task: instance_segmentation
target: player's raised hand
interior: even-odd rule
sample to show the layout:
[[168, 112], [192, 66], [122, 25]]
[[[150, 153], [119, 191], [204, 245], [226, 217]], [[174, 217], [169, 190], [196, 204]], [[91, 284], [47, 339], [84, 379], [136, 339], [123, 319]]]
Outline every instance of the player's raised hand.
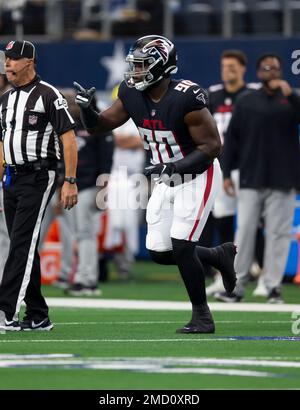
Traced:
[[73, 82], [73, 84], [76, 90], [75, 102], [82, 108], [85, 109], [89, 107], [93, 99], [96, 89], [97, 88], [93, 87], [89, 89], [88, 90], [82, 87], [79, 83], [75, 82]]

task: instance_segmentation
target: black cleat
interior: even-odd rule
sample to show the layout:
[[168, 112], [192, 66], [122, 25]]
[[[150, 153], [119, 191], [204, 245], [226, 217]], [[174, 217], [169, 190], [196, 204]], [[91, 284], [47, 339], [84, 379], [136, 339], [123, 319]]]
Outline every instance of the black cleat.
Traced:
[[49, 331], [53, 329], [53, 325], [49, 318], [46, 318], [40, 321], [35, 321], [32, 319], [25, 318], [20, 324], [21, 328], [21, 330], [28, 331]]
[[234, 261], [237, 251], [236, 247], [232, 242], [228, 242], [214, 248], [217, 254], [216, 262], [213, 266], [218, 270], [219, 270], [221, 274], [224, 287], [227, 293], [232, 293], [235, 287], [237, 279], [235, 270], [234, 269]]
[[210, 322], [204, 322], [194, 323], [190, 322], [187, 324], [182, 328], [176, 330], [176, 333], [187, 334], [202, 334], [215, 333], [215, 327], [214, 322], [208, 323]]
[[191, 321], [188, 323], [182, 328], [176, 330], [176, 333], [191, 334], [199, 334], [211, 333], [215, 333], [215, 327], [214, 322], [212, 316], [208, 307], [207, 306], [207, 310], [201, 313], [199, 312], [193, 312]]
[[269, 292], [267, 301], [268, 303], [277, 304], [283, 304], [284, 302], [284, 300], [283, 300], [280, 288], [274, 288]]

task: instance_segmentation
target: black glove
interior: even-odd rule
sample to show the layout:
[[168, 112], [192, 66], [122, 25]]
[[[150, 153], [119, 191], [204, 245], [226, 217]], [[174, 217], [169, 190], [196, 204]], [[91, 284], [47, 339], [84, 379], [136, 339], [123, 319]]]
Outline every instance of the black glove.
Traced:
[[162, 182], [167, 183], [175, 172], [175, 166], [173, 163], [169, 163], [165, 164], [161, 163], [159, 164], [153, 165], [145, 168], [144, 173], [145, 177], [149, 177], [152, 175], [156, 175], [155, 181], [158, 182]]
[[90, 105], [94, 97], [94, 96], [96, 89], [97, 88], [93, 87], [87, 90], [80, 85], [80, 84], [76, 82], [72, 82], [77, 91], [76, 97], [75, 98], [75, 102], [83, 109], [88, 109]]
[[80, 115], [82, 122], [86, 129], [92, 132], [97, 127], [98, 123], [98, 113], [99, 112], [95, 111], [94, 104], [95, 106], [94, 95], [96, 90], [94, 86], [88, 90], [84, 89], [81, 85], [76, 82], [73, 83], [77, 91], [75, 99], [76, 104], [80, 107]]

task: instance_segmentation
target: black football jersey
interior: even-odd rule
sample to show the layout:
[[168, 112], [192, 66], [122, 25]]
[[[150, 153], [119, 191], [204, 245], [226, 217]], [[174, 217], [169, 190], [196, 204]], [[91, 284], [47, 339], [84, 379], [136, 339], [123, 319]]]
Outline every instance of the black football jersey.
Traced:
[[232, 112], [236, 101], [239, 96], [243, 93], [252, 89], [256, 89], [260, 87], [260, 84], [248, 84], [241, 88], [235, 93], [231, 93], [226, 90], [223, 84], [219, 84], [211, 86], [208, 90], [209, 94], [209, 109], [214, 118], [216, 122], [219, 133], [221, 138], [222, 144], [224, 143], [224, 136], [227, 130], [230, 120], [232, 116]]
[[138, 129], [146, 150], [150, 150], [152, 164], [173, 162], [181, 159], [191, 152], [196, 149], [196, 145], [192, 139], [187, 126], [184, 121], [184, 117], [188, 113], [196, 110], [200, 110], [208, 106], [208, 101], [206, 91], [197, 84], [187, 80], [171, 80], [169, 86], [168, 90], [159, 102], [153, 102], [148, 95], [146, 91], [142, 92], [133, 88], [129, 88], [123, 81], [120, 86], [118, 95], [127, 111], [135, 123]]

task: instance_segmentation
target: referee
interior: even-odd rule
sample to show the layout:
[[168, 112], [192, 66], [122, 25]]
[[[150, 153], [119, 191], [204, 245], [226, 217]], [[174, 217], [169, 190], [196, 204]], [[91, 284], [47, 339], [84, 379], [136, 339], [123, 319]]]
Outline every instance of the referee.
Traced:
[[[56, 88], [40, 79], [35, 70], [36, 56], [34, 45], [27, 41], [11, 41], [5, 48], [5, 71], [12, 88], [0, 97], [0, 165], [0, 181], [3, 176], [4, 204], [4, 212], [11, 243], [7, 260], [4, 269], [2, 282], [0, 286], [0, 312], [3, 319], [0, 325], [0, 330], [14, 331], [25, 330], [51, 330], [53, 326], [48, 315], [48, 307], [41, 293], [41, 276], [38, 246], [41, 223], [47, 206], [56, 188], [56, 169], [57, 161], [60, 157], [59, 138], [62, 142], [65, 165], [65, 180], [61, 194], [62, 207], [70, 210], [77, 202], [76, 170], [77, 164], [77, 147], [73, 129], [75, 124], [68, 110], [66, 101]], [[20, 306], [24, 299], [26, 306], [25, 318], [19, 323]]]

